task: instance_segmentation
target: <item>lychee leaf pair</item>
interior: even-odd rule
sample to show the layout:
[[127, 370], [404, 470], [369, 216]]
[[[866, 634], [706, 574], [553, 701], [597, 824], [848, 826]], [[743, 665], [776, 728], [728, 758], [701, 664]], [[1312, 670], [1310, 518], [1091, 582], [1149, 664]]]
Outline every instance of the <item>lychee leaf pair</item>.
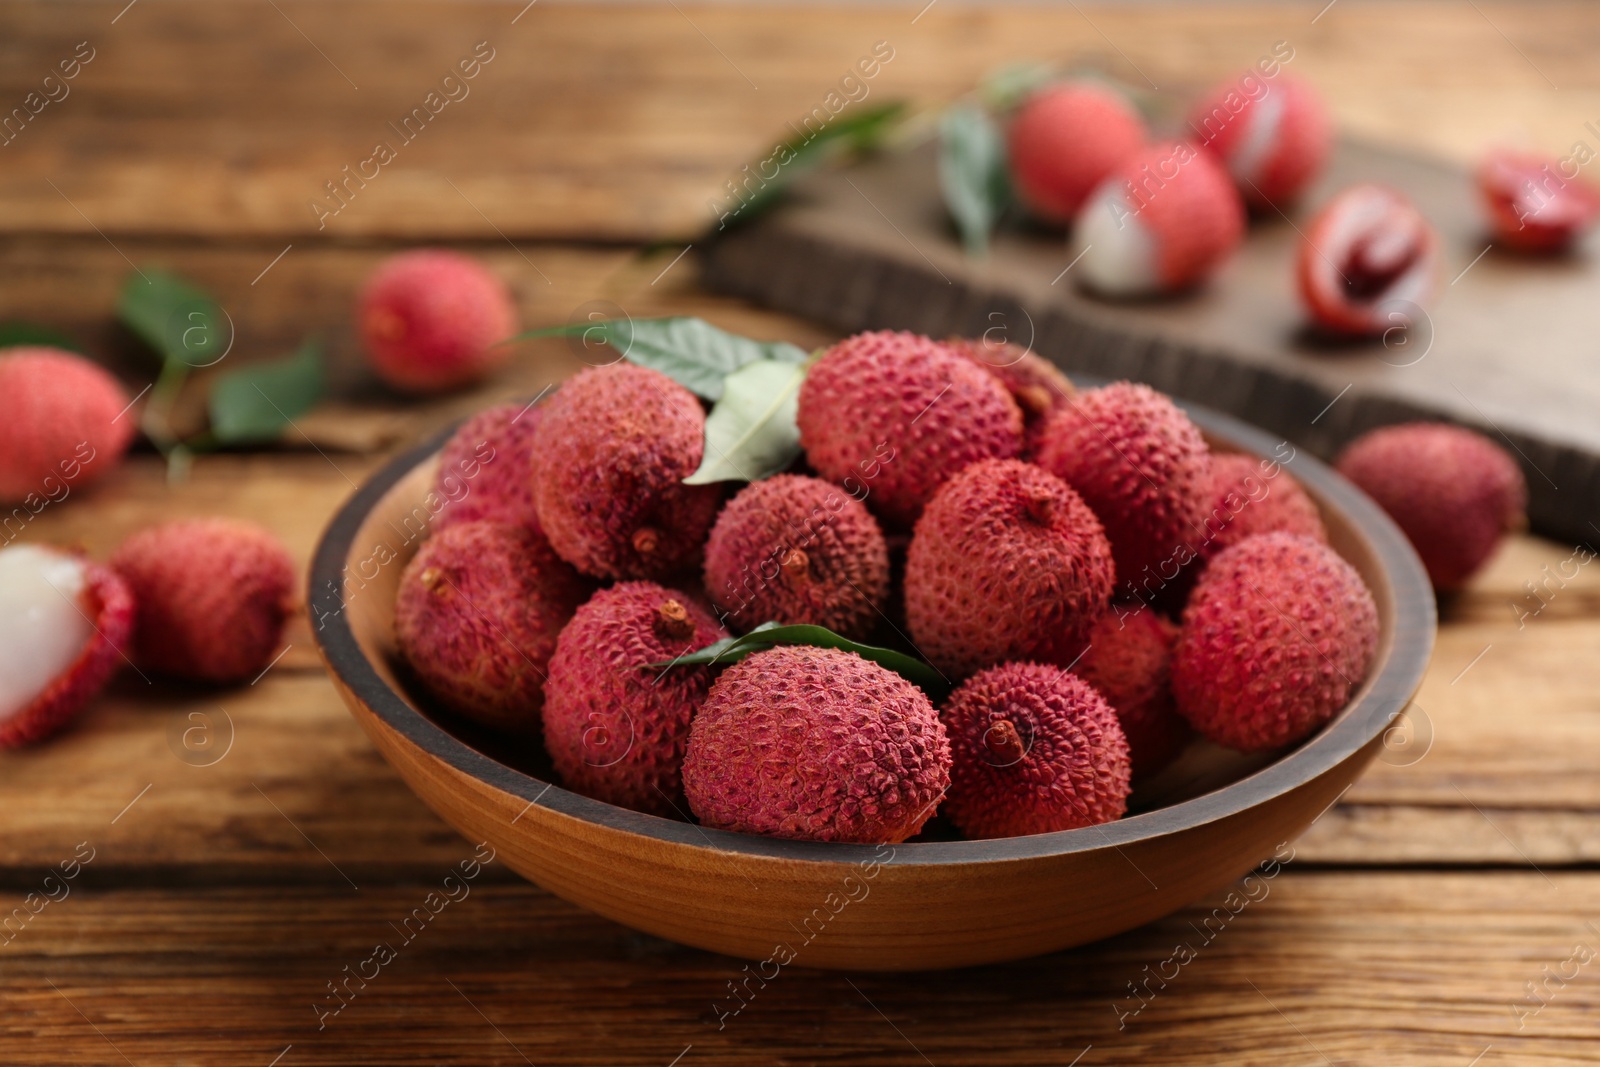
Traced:
[[209, 411], [212, 436], [221, 444], [255, 443], [274, 440], [297, 418], [309, 411], [320, 400], [324, 386], [325, 374], [321, 346], [315, 341], [306, 341], [294, 355], [282, 360], [249, 364], [219, 377], [209, 395]]
[[176, 275], [156, 270], [136, 270], [124, 286], [118, 301], [118, 318], [167, 362], [198, 368], [210, 366], [225, 356], [233, 341], [233, 327], [225, 312], [210, 295]]
[[983, 108], [971, 103], [959, 103], [945, 112], [940, 123], [939, 178], [945, 204], [961, 235], [968, 254], [976, 256], [986, 254], [989, 237], [1011, 199], [1004, 138], [995, 122]]
[[837, 649], [853, 653], [900, 675], [919, 687], [937, 704], [954, 688], [951, 681], [929, 664], [895, 650], [855, 642], [819, 625], [783, 625], [769, 621], [740, 636], [727, 638], [667, 662], [648, 665], [654, 668], [665, 668], [693, 665], [731, 665], [754, 653], [782, 645], [796, 645]]
[[694, 486], [723, 481], [757, 481], [787, 469], [801, 453], [800, 434], [797, 420], [799, 390], [808, 370], [805, 366], [768, 359], [750, 363], [726, 377], [724, 393], [706, 418], [705, 449], [701, 466], [683, 482]]

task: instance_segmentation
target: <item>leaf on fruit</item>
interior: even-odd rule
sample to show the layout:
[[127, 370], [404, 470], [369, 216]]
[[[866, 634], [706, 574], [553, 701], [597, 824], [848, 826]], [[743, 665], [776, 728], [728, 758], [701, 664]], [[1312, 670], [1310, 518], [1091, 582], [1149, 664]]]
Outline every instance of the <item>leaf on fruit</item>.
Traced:
[[785, 469], [801, 454], [800, 434], [797, 422], [799, 388], [806, 377], [806, 365], [763, 359], [745, 365], [725, 378], [724, 392], [706, 419], [705, 446], [701, 466], [683, 482], [696, 485], [735, 480], [750, 481], [760, 480]]
[[993, 119], [978, 105], [959, 102], [945, 112], [940, 121], [939, 179], [946, 206], [959, 231], [969, 255], [986, 254], [989, 237], [1010, 200], [1004, 139]]
[[325, 370], [320, 343], [307, 340], [295, 354], [285, 359], [242, 366], [217, 378], [209, 397], [211, 433], [220, 444], [258, 443], [275, 440], [292, 421], [312, 409], [321, 398], [325, 381]]
[[209, 294], [173, 274], [152, 270], [131, 274], [120, 295], [117, 310], [119, 320], [166, 360], [196, 368], [210, 366], [225, 356], [232, 342], [232, 325], [223, 310]]
[[[744, 224], [760, 216], [777, 204], [792, 183], [838, 152], [864, 153], [875, 150], [885, 143], [905, 114], [905, 102], [895, 101], [860, 111], [848, 118], [832, 122], [813, 132], [808, 125], [805, 132], [778, 144], [770, 155], [751, 165], [747, 173], [756, 173], [762, 184], [748, 200], [734, 200], [719, 221], [718, 230], [724, 229], [729, 223]], [[773, 177], [766, 177], [768, 167], [775, 168]]]
[[1005, 65], [989, 73], [981, 82], [978, 89], [978, 97], [996, 113], [1005, 113], [1015, 108], [1034, 92], [1063, 77], [1059, 68], [1051, 64], [1032, 62], [1024, 62]]
[[783, 645], [795, 645], [838, 649], [856, 654], [904, 677], [920, 688], [937, 703], [952, 690], [952, 683], [929, 664], [895, 650], [855, 642], [819, 625], [783, 625], [769, 621], [741, 636], [727, 638], [667, 662], [650, 664], [654, 668], [694, 665], [731, 665], [754, 653]]
[[0, 323], [0, 348], [23, 346], [47, 346], [81, 354], [83, 350], [81, 345], [68, 335], [52, 328], [31, 323], [16, 321]]

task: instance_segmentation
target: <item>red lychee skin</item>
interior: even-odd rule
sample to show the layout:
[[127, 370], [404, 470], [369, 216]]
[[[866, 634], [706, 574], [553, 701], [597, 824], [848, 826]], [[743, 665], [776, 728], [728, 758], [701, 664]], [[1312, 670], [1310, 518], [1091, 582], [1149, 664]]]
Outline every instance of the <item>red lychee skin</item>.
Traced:
[[1056, 832], [1115, 821], [1125, 812], [1131, 777], [1130, 752], [1116, 713], [1102, 695], [1082, 679], [1058, 667], [1016, 661], [985, 670], [965, 682], [946, 703], [940, 714], [952, 742], [952, 783], [943, 811], [968, 838], [997, 838]]
[[1170, 687], [1171, 651], [1180, 630], [1146, 605], [1113, 604], [1091, 630], [1089, 648], [1073, 670], [1100, 693], [1115, 711], [1130, 749], [1134, 777], [1147, 778], [1171, 763], [1187, 745], [1192, 734], [1187, 722], [1176, 713]]
[[62, 486], [83, 487], [118, 466], [137, 429], [137, 413], [128, 410], [130, 399], [116, 379], [90, 361], [55, 348], [30, 346], [0, 349], [0, 396], [5, 397], [5, 413], [0, 419], [0, 505], [61, 499]]
[[1195, 553], [1205, 535], [1203, 523], [1210, 459], [1208, 447], [1194, 424], [1168, 397], [1146, 386], [1124, 381], [1081, 393], [1070, 405], [1055, 414], [1045, 429], [1036, 461], [1075, 489], [1104, 524], [1121, 582], [1139, 584], [1147, 580], [1146, 569], [1168, 581]]
[[1249, 536], [1272, 532], [1294, 533], [1325, 544], [1327, 533], [1316, 504], [1299, 484], [1277, 464], [1241, 454], [1212, 454], [1208, 490], [1211, 503], [1204, 522], [1209, 536], [1201, 555], [1209, 557]]
[[989, 460], [970, 466], [936, 493], [917, 525], [907, 555], [904, 598], [907, 622], [917, 649], [940, 670], [955, 678], [1012, 659], [1039, 659], [1065, 667], [1080, 654], [1091, 627], [1108, 604], [1115, 579], [1110, 548], [1101, 524], [1076, 492], [1046, 471], [1018, 460]]
[[538, 736], [549, 662], [561, 630], [594, 588], [556, 555], [541, 536], [527, 528], [481, 521], [454, 524], [438, 531], [425, 542], [403, 572], [395, 603], [395, 634], [400, 651], [426, 689], [450, 710], [491, 728], [524, 736]]
[[1561, 173], [1566, 168], [1562, 161], [1498, 149], [1485, 157], [1476, 174], [1478, 185], [1497, 243], [1526, 252], [1545, 253], [1563, 250], [1593, 226], [1600, 213], [1600, 191], [1576, 176], [1564, 178]]
[[1248, 204], [1269, 211], [1292, 202], [1322, 172], [1332, 148], [1332, 126], [1322, 96], [1308, 84], [1282, 72], [1271, 80], [1257, 80], [1266, 90], [1255, 98], [1240, 90], [1241, 79], [1234, 79], [1216, 88], [1193, 109], [1188, 122], [1199, 144], [1222, 160]]
[[950, 741], [927, 695], [903, 677], [846, 651], [800, 646], [782, 646], [752, 655], [724, 672], [712, 687], [693, 724], [684, 765], [684, 786], [690, 808], [705, 826], [738, 832], [808, 840], [862, 843], [896, 843], [915, 835], [933, 814], [950, 785]]
[[1323, 725], [1345, 705], [1351, 692], [1362, 682], [1373, 659], [1379, 634], [1376, 604], [1358, 573], [1329, 547], [1289, 533], [1269, 533], [1248, 538], [1214, 557], [1200, 576], [1186, 608], [1173, 660], [1172, 683], [1179, 713], [1212, 742], [1244, 752], [1268, 751], [1301, 740]]
[[444, 503], [432, 519], [433, 532], [462, 522], [489, 521], [524, 527], [543, 535], [534, 505], [532, 484], [533, 442], [543, 409], [515, 403], [489, 408], [463, 423], [441, 451], [433, 490]]
[[699, 402], [688, 390], [655, 370], [621, 362], [583, 371], [565, 384], [548, 402], [534, 437], [533, 493], [540, 524], [558, 554], [585, 574], [602, 579], [659, 578], [699, 565], [703, 546], [723, 497], [719, 485], [684, 485], [682, 480], [698, 470], [704, 450], [705, 416]]
[[1008, 129], [1009, 170], [1021, 199], [1033, 213], [1046, 220], [1063, 224], [1070, 222], [1092, 189], [1113, 169], [1145, 144], [1146, 130], [1140, 115], [1123, 97], [1107, 87], [1085, 80], [1050, 86], [1030, 96], [1018, 110]]
[[546, 747], [565, 786], [605, 802], [664, 817], [685, 818], [682, 769], [691, 723], [713, 681], [711, 668], [704, 666], [653, 667], [726, 637], [726, 632], [688, 596], [649, 582], [626, 582], [601, 591], [579, 609], [558, 639], [546, 691], [544, 734]]
[[706, 546], [705, 588], [733, 626], [743, 631], [765, 622], [821, 625], [850, 638], [865, 639], [879, 618], [890, 586], [887, 544], [879, 526], [863, 504], [832, 483], [801, 475], [778, 475], [746, 486], [722, 509]]
[[171, 521], [133, 534], [115, 552], [109, 565], [129, 584], [136, 606], [132, 658], [142, 668], [184, 679], [220, 683], [253, 680], [282, 649], [283, 628], [295, 602], [293, 561], [275, 536], [255, 524], [221, 517]]
[[38, 696], [30, 704], [0, 724], [0, 749], [15, 748], [45, 740], [63, 730], [102, 690], [123, 663], [133, 629], [135, 609], [133, 595], [126, 582], [108, 567], [86, 562], [87, 583], [80, 608], [96, 629], [73, 664]]
[[406, 392], [427, 393], [456, 388], [480, 380], [508, 359], [512, 349], [499, 344], [517, 332], [517, 312], [505, 285], [476, 260], [448, 250], [424, 249], [397, 254], [383, 262], [368, 280], [359, 299], [358, 317], [363, 344], [374, 369], [390, 385]]
[[1399, 525], [1421, 557], [1436, 590], [1454, 590], [1477, 572], [1494, 552], [1505, 533], [1524, 527], [1527, 491], [1524, 475], [1513, 456], [1482, 435], [1460, 427], [1433, 423], [1409, 423], [1373, 430], [1350, 443], [1337, 459], [1336, 469], [1372, 497]]
[[1332, 333], [1353, 336], [1377, 336], [1408, 324], [1412, 306], [1424, 306], [1434, 291], [1439, 259], [1439, 238], [1428, 222], [1401, 193], [1383, 186], [1363, 183], [1344, 190], [1322, 208], [1309, 224], [1297, 255], [1297, 280], [1301, 299], [1313, 322]]
[[815, 471], [859, 497], [864, 488], [866, 505], [895, 530], [909, 528], [938, 487], [967, 465], [982, 459], [1015, 457], [1022, 447], [1022, 413], [1003, 385], [991, 374], [946, 347], [923, 336], [902, 332], [867, 332], [847, 338], [832, 347], [811, 369], [799, 393], [798, 414], [801, 442]]
[[997, 378], [1017, 403], [1024, 420], [1024, 457], [1032, 453], [1049, 415], [1075, 397], [1078, 392], [1069, 379], [1052, 363], [1024, 347], [1006, 342], [994, 344], [984, 339], [953, 338], [943, 343], [983, 367]]

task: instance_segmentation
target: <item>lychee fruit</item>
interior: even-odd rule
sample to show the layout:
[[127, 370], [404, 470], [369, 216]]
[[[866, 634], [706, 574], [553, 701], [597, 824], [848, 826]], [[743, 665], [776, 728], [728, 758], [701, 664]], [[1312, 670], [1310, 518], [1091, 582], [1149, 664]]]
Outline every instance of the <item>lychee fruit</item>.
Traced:
[[358, 318], [362, 341], [372, 366], [389, 385], [406, 392], [427, 393], [455, 388], [480, 380], [510, 358], [511, 348], [499, 344], [515, 334], [519, 317], [505, 284], [476, 260], [445, 249], [421, 249], [398, 254], [384, 261], [368, 280], [359, 298]]
[[[1332, 127], [1322, 95], [1306, 83], [1282, 73], [1269, 81], [1250, 74], [1217, 87], [1195, 106], [1188, 120], [1197, 143], [1221, 159], [1248, 204], [1267, 211], [1291, 203], [1321, 172], [1332, 149]], [[1261, 93], [1249, 92], [1250, 85], [1260, 86]]]
[[692, 811], [706, 827], [805, 840], [863, 843], [896, 843], [915, 835], [934, 813], [950, 784], [951, 751], [946, 732], [927, 696], [904, 677], [847, 651], [803, 646], [781, 646], [752, 655], [724, 671], [712, 687], [693, 723], [683, 767], [684, 789]]
[[916, 526], [906, 559], [905, 614], [916, 648], [938, 669], [958, 678], [1010, 659], [1038, 659], [1066, 667], [1081, 653], [1091, 626], [1108, 605], [1114, 582], [1112, 551], [1100, 522], [1075, 491], [1048, 472], [1018, 460], [986, 460], [966, 468], [937, 492]]
[[1244, 206], [1232, 180], [1215, 157], [1186, 142], [1166, 142], [1148, 146], [1119, 165], [1098, 185], [1080, 209], [1074, 231], [1083, 250], [1074, 274], [1082, 286], [1107, 297], [1137, 297], [1177, 292], [1195, 287], [1221, 267], [1242, 241], [1245, 227]]
[[1379, 634], [1376, 604], [1358, 572], [1327, 546], [1291, 533], [1272, 533], [1252, 536], [1216, 555], [1200, 575], [1185, 610], [1173, 660], [1172, 681], [1178, 712], [1212, 742], [1243, 752], [1269, 751], [1303, 739], [1329, 720], [1363, 681], [1375, 654]]
[[16, 545], [0, 550], [0, 749], [38, 742], [62, 729], [100, 692], [124, 660], [135, 610], [130, 589], [114, 572], [73, 553], [38, 545]]
[[1114, 554], [1118, 578], [1125, 586], [1151, 592], [1173, 579], [1203, 541], [1210, 458], [1207, 445], [1193, 422], [1166, 396], [1144, 385], [1119, 382], [1084, 392], [1052, 417], [1045, 429], [1036, 461], [1075, 489], [1103, 523]]
[[514, 403], [488, 408], [464, 422], [442, 448], [433, 491], [440, 503], [430, 526], [435, 531], [463, 522], [488, 521], [527, 528], [542, 534], [532, 496], [533, 438], [543, 413], [540, 407]]
[[659, 578], [696, 566], [723, 495], [720, 485], [686, 485], [682, 481], [699, 468], [704, 450], [705, 416], [699, 401], [687, 389], [655, 370], [620, 362], [583, 371], [566, 383], [548, 402], [534, 437], [533, 495], [540, 523], [556, 552], [583, 573], [602, 579]]
[[1254, 534], [1282, 531], [1301, 535], [1323, 543], [1327, 543], [1327, 534], [1317, 505], [1295, 479], [1275, 463], [1240, 454], [1212, 454], [1208, 481], [1211, 504], [1205, 520], [1208, 537], [1202, 555], [1210, 556]]
[[1146, 140], [1145, 122], [1126, 99], [1107, 86], [1092, 81], [1070, 81], [1039, 90], [1022, 103], [1010, 123], [1007, 140], [1010, 172], [1019, 197], [1035, 216], [1061, 225], [1071, 221], [1092, 189], [1115, 167], [1139, 150]]
[[1576, 165], [1570, 178], [1557, 174], [1567, 168], [1564, 162], [1506, 150], [1495, 150], [1487, 156], [1477, 170], [1478, 186], [1497, 242], [1525, 252], [1556, 252], [1568, 247], [1600, 218], [1600, 194], [1591, 183], [1578, 179]]
[[1176, 713], [1170, 687], [1172, 649], [1180, 629], [1146, 605], [1117, 603], [1101, 616], [1090, 633], [1090, 646], [1073, 671], [1098, 691], [1114, 709], [1128, 744], [1135, 778], [1145, 778], [1165, 768], [1187, 745], [1192, 734], [1187, 722]]
[[1061, 370], [1029, 349], [1009, 342], [992, 343], [986, 339], [958, 339], [946, 340], [946, 345], [980, 365], [1001, 381], [1016, 402], [1024, 418], [1024, 454], [1030, 454], [1049, 415], [1076, 395], [1076, 388]]
[[657, 666], [726, 637], [725, 631], [689, 597], [651, 582], [624, 582], [595, 594], [562, 630], [549, 669], [544, 720], [545, 745], [565, 786], [605, 802], [664, 817], [684, 817], [682, 768], [692, 721], [713, 682], [710, 666]]
[[559, 634], [593, 587], [556, 555], [540, 535], [525, 527], [478, 521], [457, 523], [435, 532], [421, 547], [402, 573], [395, 606], [395, 631], [398, 648], [424, 687], [449, 709], [480, 724], [509, 733], [537, 736], [549, 667]]
[[1017, 661], [987, 669], [967, 680], [947, 701], [940, 715], [949, 734], [953, 760], [950, 790], [944, 813], [969, 838], [995, 838], [1056, 832], [1111, 822], [1124, 814], [1131, 781], [1130, 751], [1115, 711], [1089, 683], [1059, 667]]
[[128, 538], [113, 555], [109, 564], [127, 583], [135, 599], [134, 660], [141, 668], [189, 680], [228, 683], [255, 678], [282, 650], [283, 626], [295, 603], [293, 561], [274, 535], [254, 524], [226, 518], [177, 520], [146, 529]]
[[709, 595], [733, 626], [743, 631], [765, 622], [820, 625], [857, 640], [865, 639], [880, 616], [890, 585], [887, 544], [878, 524], [863, 504], [836, 485], [812, 477], [782, 474], [747, 485], [724, 507], [713, 528], [706, 549], [705, 583]]
[[1527, 487], [1522, 470], [1508, 452], [1481, 434], [1460, 427], [1434, 423], [1409, 423], [1377, 429], [1357, 438], [1337, 457], [1337, 470], [1373, 498], [1395, 520], [1419, 554], [1436, 589], [1456, 589], [1481, 568], [1496, 549], [1505, 533], [1526, 526]]
[[1015, 457], [1022, 447], [1022, 412], [999, 380], [964, 356], [923, 336], [900, 332], [860, 333], [837, 343], [813, 365], [799, 393], [798, 418], [801, 440], [812, 468], [859, 498], [896, 530], [909, 528], [938, 487], [967, 465], [982, 459]]
[[1374, 336], [1411, 325], [1418, 310], [1430, 299], [1437, 279], [1440, 241], [1432, 227], [1403, 194], [1378, 184], [1360, 184], [1344, 190], [1321, 209], [1308, 226], [1297, 256], [1297, 277], [1300, 296], [1313, 322], [1331, 333], [1355, 336]]
[[130, 399], [116, 379], [91, 361], [50, 347], [16, 347], [0, 350], [0, 395], [6, 399], [5, 415], [0, 418], [0, 505], [27, 504], [35, 513], [48, 502], [64, 500], [72, 487], [87, 485], [116, 467], [136, 434], [137, 415], [129, 411]]

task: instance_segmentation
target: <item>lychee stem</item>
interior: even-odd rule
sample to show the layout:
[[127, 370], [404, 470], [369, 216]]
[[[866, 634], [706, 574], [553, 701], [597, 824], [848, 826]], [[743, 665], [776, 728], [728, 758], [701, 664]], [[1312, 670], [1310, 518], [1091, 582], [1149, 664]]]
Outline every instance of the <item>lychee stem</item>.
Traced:
[[1021, 760], [1026, 753], [1022, 740], [1013, 723], [1008, 720], [1000, 720], [989, 728], [984, 737], [985, 745], [996, 758], [1010, 764]]
[[632, 536], [631, 542], [635, 550], [642, 556], [654, 556], [659, 546], [660, 536], [658, 531], [652, 527], [639, 527]]
[[695, 627], [684, 605], [676, 600], [670, 599], [663, 602], [658, 608], [655, 627], [659, 635], [665, 640], [681, 640], [689, 638], [694, 632]]
[[1029, 385], [1018, 389], [1014, 395], [1019, 402], [1021, 407], [1029, 414], [1036, 417], [1044, 415], [1050, 411], [1052, 404], [1050, 391], [1041, 385]]
[[1046, 486], [1036, 486], [1028, 491], [1025, 504], [1025, 510], [1029, 519], [1038, 524], [1048, 524], [1051, 520], [1054, 509], [1055, 499]]
[[780, 565], [786, 582], [792, 584], [803, 582], [810, 577], [809, 558], [803, 550], [797, 548], [792, 550]]

